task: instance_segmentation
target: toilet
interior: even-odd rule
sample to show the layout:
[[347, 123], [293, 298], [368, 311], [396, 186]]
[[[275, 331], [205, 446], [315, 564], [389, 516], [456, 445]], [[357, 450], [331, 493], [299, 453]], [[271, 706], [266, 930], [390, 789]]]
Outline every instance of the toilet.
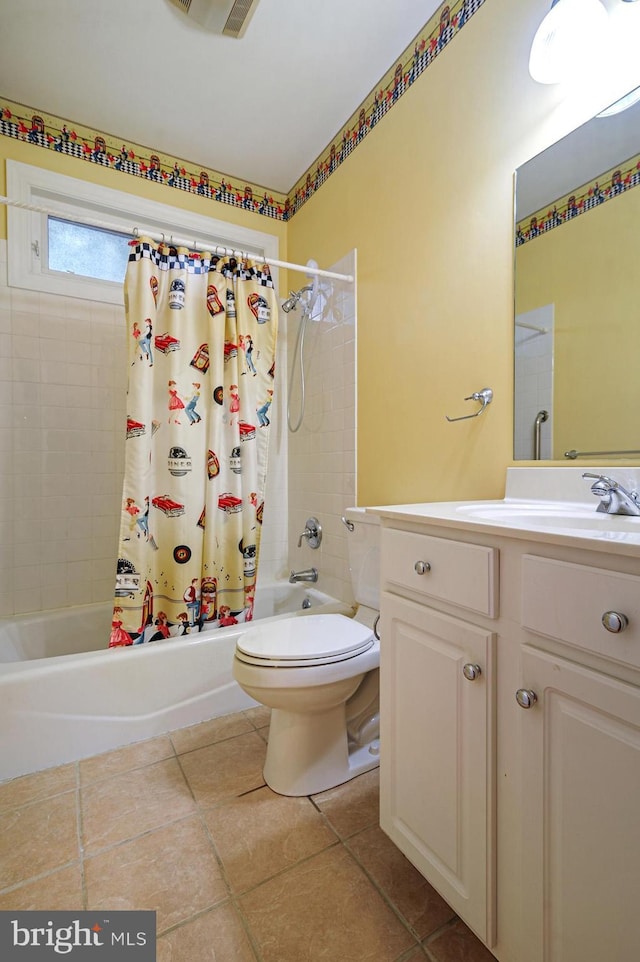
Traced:
[[242, 689], [254, 699], [272, 710], [264, 777], [268, 786], [277, 793], [290, 796], [303, 796], [327, 790], [379, 765], [379, 670], [380, 650], [377, 626], [379, 603], [379, 518], [352, 507], [345, 512], [351, 577], [357, 609], [353, 618], [340, 614], [313, 614], [282, 619], [264, 625], [256, 624], [237, 640], [232, 674]]

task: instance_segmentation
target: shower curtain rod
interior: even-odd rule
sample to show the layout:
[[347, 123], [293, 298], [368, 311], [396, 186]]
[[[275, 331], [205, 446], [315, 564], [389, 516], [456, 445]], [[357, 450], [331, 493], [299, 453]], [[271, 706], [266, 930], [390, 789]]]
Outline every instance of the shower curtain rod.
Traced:
[[[290, 269], [311, 276], [325, 277], [350, 283], [354, 283], [354, 276], [325, 270], [304, 265], [268, 258], [257, 252], [229, 248], [223, 245], [210, 245], [211, 252], [224, 256], [234, 256], [241, 259], [255, 259], [274, 267]], [[205, 242], [175, 237], [171, 233], [157, 232], [152, 232], [133, 227], [130, 232], [133, 237], [145, 236], [159, 243], [167, 243], [177, 247], [185, 247], [192, 250], [208, 248]], [[0, 205], [11, 206], [24, 210], [56, 216], [66, 220], [70, 216], [66, 212], [25, 203], [0, 195]], [[113, 223], [109, 223], [79, 218], [74, 215], [73, 222], [79, 223], [111, 230], [115, 230]]]

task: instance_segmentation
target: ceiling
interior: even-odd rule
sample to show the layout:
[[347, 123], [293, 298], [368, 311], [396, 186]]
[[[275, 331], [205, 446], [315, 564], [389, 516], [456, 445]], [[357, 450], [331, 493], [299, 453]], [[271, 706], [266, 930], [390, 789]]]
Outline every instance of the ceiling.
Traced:
[[[315, 5], [302, 0], [259, 0], [243, 38], [234, 39], [203, 28], [165, 0], [0, 0], [0, 96], [92, 129], [285, 194], [316, 159], [438, 8], [441, 0], [325, 0]], [[232, 0], [212, 0], [218, 5], [232, 7]]]

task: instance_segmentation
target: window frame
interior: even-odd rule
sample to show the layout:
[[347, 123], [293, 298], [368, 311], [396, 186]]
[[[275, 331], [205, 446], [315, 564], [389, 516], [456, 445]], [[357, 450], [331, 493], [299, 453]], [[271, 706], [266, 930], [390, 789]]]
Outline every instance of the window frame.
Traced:
[[[194, 245], [201, 249], [217, 246], [246, 251], [268, 259], [278, 259], [279, 241], [275, 235], [247, 228], [125, 192], [8, 159], [6, 163], [7, 195], [19, 203], [50, 209], [54, 216], [91, 226], [109, 229], [134, 235], [134, 227], [140, 233], [165, 233], [168, 237], [193, 238]], [[8, 284], [12, 287], [121, 305], [124, 301], [122, 284], [47, 269], [45, 259], [48, 249], [48, 214], [9, 205], [7, 209], [7, 238]], [[278, 270], [271, 270], [276, 283]]]

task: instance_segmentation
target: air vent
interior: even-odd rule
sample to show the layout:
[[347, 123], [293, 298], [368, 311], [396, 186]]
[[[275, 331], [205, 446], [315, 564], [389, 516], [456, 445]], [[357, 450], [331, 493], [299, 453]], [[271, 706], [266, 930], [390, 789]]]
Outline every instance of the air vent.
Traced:
[[242, 37], [246, 29], [259, 0], [235, 0], [229, 14], [223, 30], [224, 35], [236, 38]]
[[221, 34], [235, 38], [241, 38], [244, 34], [259, 0], [167, 0], [191, 20], [212, 33]]

